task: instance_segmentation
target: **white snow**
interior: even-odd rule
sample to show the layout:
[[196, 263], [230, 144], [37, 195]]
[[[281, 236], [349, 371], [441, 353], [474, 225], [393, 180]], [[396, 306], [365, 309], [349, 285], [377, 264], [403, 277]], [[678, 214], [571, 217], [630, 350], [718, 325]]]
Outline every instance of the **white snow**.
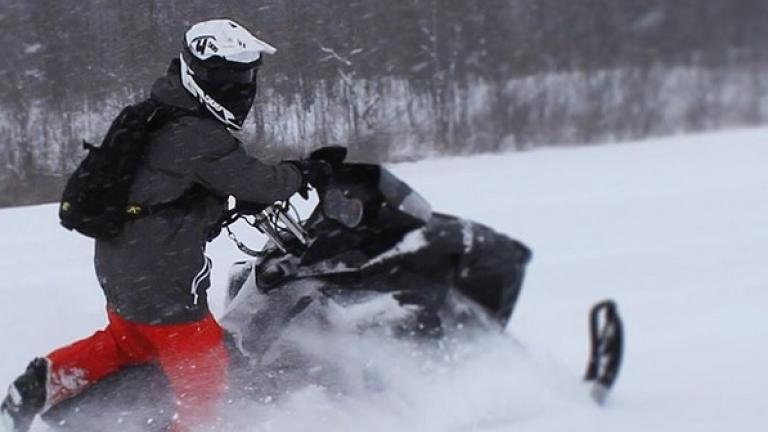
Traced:
[[420, 250], [428, 245], [427, 240], [422, 230], [416, 230], [410, 232], [402, 238], [400, 242], [390, 249], [368, 261], [364, 267], [374, 266], [391, 258], [397, 256], [412, 254]]
[[[768, 184], [768, 129], [753, 129], [604, 146], [539, 150], [514, 154], [437, 160], [393, 166], [393, 171], [419, 191], [436, 209], [484, 222], [531, 245], [535, 255], [518, 307], [505, 337], [486, 337], [453, 353], [448, 359], [426, 363], [412, 352], [392, 353], [392, 347], [368, 346], [338, 354], [340, 359], [370, 355], [387, 374], [384, 392], [339, 397], [316, 387], [299, 391], [282, 401], [247, 409], [247, 430], [262, 431], [522, 431], [760, 431], [768, 429]], [[2, 293], [0, 331], [0, 386], [11, 381], [32, 357], [89, 334], [105, 323], [102, 297], [92, 270], [92, 242], [58, 227], [55, 205], [0, 210]], [[627, 341], [623, 373], [606, 408], [592, 405], [580, 380], [587, 354], [586, 313], [591, 303], [607, 297], [617, 299], [625, 320]], [[214, 261], [213, 307], [220, 312], [228, 265], [240, 255], [224, 235], [209, 248]], [[35, 431], [47, 430], [37, 423]]]

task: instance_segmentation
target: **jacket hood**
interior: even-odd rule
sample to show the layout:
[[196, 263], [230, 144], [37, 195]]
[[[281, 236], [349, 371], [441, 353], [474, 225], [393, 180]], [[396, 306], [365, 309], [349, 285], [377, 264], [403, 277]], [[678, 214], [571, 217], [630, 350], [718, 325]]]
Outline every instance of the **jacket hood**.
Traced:
[[151, 97], [156, 100], [164, 104], [189, 110], [199, 110], [200, 106], [198, 102], [182, 85], [180, 75], [180, 60], [176, 58], [171, 61], [165, 76], [156, 80], [151, 89]]

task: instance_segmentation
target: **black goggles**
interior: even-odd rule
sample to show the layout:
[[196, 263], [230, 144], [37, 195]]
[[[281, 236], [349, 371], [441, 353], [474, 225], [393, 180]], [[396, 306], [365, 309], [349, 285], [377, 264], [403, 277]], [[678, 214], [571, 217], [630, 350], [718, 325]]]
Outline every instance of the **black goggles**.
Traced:
[[195, 71], [195, 75], [203, 81], [215, 84], [226, 84], [230, 83], [243, 84], [251, 84], [256, 82], [258, 71], [257, 67], [243, 69], [239, 69], [222, 67], [220, 68], [198, 68], [199, 70]]

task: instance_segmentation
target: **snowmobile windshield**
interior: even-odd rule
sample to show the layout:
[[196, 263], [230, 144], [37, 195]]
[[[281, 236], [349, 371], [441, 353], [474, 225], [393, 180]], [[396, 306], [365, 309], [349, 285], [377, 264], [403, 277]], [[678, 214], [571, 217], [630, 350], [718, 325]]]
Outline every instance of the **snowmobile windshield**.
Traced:
[[383, 229], [404, 232], [423, 226], [430, 220], [432, 213], [430, 204], [409, 186], [383, 167], [375, 165], [353, 163], [344, 165], [335, 171], [333, 179], [322, 195], [322, 212], [327, 218], [337, 222], [350, 229], [361, 227]]
[[412, 218], [417, 224], [422, 225], [426, 224], [432, 216], [432, 210], [430, 204], [420, 195], [409, 186], [396, 177], [386, 169], [382, 167], [379, 180], [379, 189], [383, 196], [387, 207], [401, 216]]
[[395, 244], [411, 231], [425, 226], [432, 219], [432, 210], [427, 201], [406, 184], [380, 165], [360, 163], [343, 163], [336, 168], [329, 183], [320, 193], [320, 204], [317, 211], [305, 222], [305, 227], [315, 238], [302, 258], [303, 263], [314, 263], [352, 250], [363, 251], [370, 257], [377, 255]]

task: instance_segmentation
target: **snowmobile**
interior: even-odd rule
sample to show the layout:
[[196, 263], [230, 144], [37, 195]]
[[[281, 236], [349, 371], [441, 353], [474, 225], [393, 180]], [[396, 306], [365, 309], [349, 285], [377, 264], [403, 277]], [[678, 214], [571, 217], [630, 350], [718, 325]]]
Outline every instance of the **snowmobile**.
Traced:
[[[226, 310], [219, 322], [227, 331], [227, 344], [232, 361], [231, 398], [264, 401], [313, 383], [343, 393], [350, 384], [349, 372], [335, 362], [324, 343], [332, 337], [366, 333], [423, 344], [431, 344], [457, 332], [502, 332], [513, 313], [532, 254], [527, 246], [484, 225], [433, 211], [425, 199], [381, 165], [345, 162], [346, 149], [334, 147], [315, 151], [310, 157], [327, 161], [334, 169], [328, 184], [316, 185], [319, 201], [311, 215], [303, 221], [289, 202], [267, 206], [239, 205], [229, 212], [221, 225], [249, 259], [233, 264], [226, 294]], [[134, 430], [163, 431], [169, 425], [173, 410], [167, 382], [155, 364], [128, 368], [92, 386], [87, 392], [50, 408], [42, 417], [56, 431]], [[621, 322], [612, 302], [598, 304], [591, 316], [593, 350], [586, 379], [595, 383], [593, 397], [602, 402], [615, 379], [621, 359]], [[229, 225], [242, 219], [269, 238], [262, 250], [253, 250], [238, 240]], [[375, 386], [375, 377], [363, 377], [361, 385]], [[302, 336], [310, 333], [313, 344], [302, 343]]]

